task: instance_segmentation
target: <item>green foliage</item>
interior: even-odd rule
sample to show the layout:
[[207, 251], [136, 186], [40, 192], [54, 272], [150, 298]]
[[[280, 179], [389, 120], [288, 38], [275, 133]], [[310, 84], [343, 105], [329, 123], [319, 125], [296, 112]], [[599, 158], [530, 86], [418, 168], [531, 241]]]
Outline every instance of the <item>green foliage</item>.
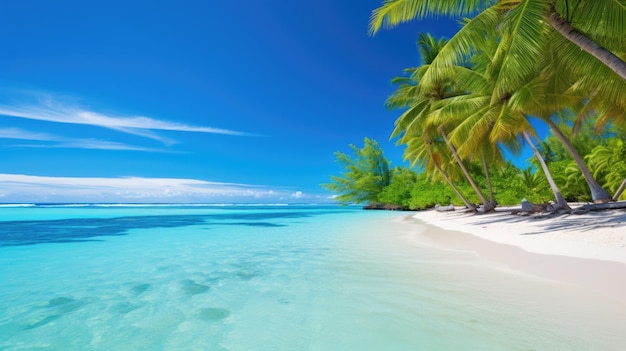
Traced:
[[[392, 205], [407, 209], [426, 209], [437, 205], [462, 204], [461, 200], [449, 185], [441, 180], [434, 180], [434, 173], [418, 173], [406, 167], [396, 167], [390, 170], [389, 163], [384, 157], [381, 149], [376, 141], [365, 138], [365, 143], [362, 149], [351, 144], [353, 155], [336, 152], [337, 162], [343, 166], [344, 172], [341, 177], [331, 176], [333, 182], [322, 186], [338, 194], [337, 198], [342, 204], [367, 202]], [[579, 145], [590, 169], [601, 184], [614, 193], [626, 177], [626, 143], [622, 132], [612, 129], [611, 133], [599, 138], [593, 134], [593, 129], [589, 128], [572, 135], [574, 145]], [[554, 199], [544, 174], [530, 167], [522, 170], [508, 162], [501, 165], [490, 165], [490, 177], [496, 201], [499, 205], [517, 205], [524, 198], [534, 203], [544, 203]], [[556, 138], [548, 137], [541, 146], [548, 160], [548, 167], [563, 197], [570, 202], [585, 202], [591, 200], [591, 194], [578, 167]], [[481, 189], [487, 189], [486, 178], [480, 165], [468, 161], [467, 167]], [[468, 182], [461, 179], [454, 182], [461, 192], [472, 204], [480, 201]], [[626, 194], [622, 194], [621, 198], [626, 200]]]
[[444, 205], [448, 205], [453, 202], [458, 203], [462, 202], [457, 197], [453, 190], [449, 186], [445, 185], [440, 181], [431, 181], [423, 174], [421, 174], [411, 190], [411, 198], [409, 201], [409, 207], [412, 209], [425, 209], [434, 207], [437, 204]]
[[[541, 172], [534, 171], [531, 169], [522, 170], [518, 168], [510, 162], [507, 162], [498, 167], [490, 167], [490, 176], [495, 199], [497, 205], [519, 205], [524, 198], [534, 203], [544, 203], [553, 199], [553, 197], [546, 179]], [[487, 189], [487, 183], [485, 175], [478, 166], [474, 164], [470, 164], [470, 169], [476, 181], [481, 189]], [[464, 183], [459, 184], [462, 192], [470, 194], [472, 188]], [[470, 199], [475, 202], [479, 200], [474, 196], [470, 196]]]
[[534, 172], [530, 166], [525, 169], [520, 171], [518, 175], [521, 180], [522, 184], [531, 192], [537, 192], [542, 183], [540, 176], [538, 172]]
[[[589, 108], [582, 116], [593, 110], [599, 113], [596, 120], [600, 126], [609, 122], [626, 123], [626, 116], [623, 112], [626, 107], [626, 81], [624, 77], [626, 39], [624, 35], [626, 11], [623, 0], [596, 0], [592, 1], [574, 0], [493, 1], [483, 0], [384, 0], [379, 8], [372, 11], [369, 24], [370, 34], [374, 34], [382, 28], [395, 26], [408, 21], [442, 15], [458, 18], [471, 17], [463, 20], [463, 25], [440, 51], [436, 59], [431, 62], [432, 71], [424, 75], [427, 86], [445, 69], [462, 63], [466, 58], [489, 48], [495, 48], [486, 70], [494, 84], [492, 103], [506, 99], [529, 79], [540, 76], [539, 85], [550, 85], [555, 93], [543, 101], [536, 100], [533, 105], [552, 111], [543, 111], [550, 114], [561, 109], [564, 104], [576, 103], [560, 93], [575, 94], [585, 100]], [[549, 74], [554, 74], [554, 80], [546, 79]], [[539, 116], [536, 111], [524, 111]]]
[[[529, 170], [519, 176], [501, 164], [503, 156], [498, 150], [503, 146], [516, 153], [520, 134], [537, 136], [526, 116], [535, 116], [549, 124], [552, 131], [559, 137], [546, 140], [542, 148], [546, 160], [558, 174], [559, 184], [551, 183], [552, 196], [562, 193], [568, 199], [583, 200], [592, 191], [594, 200], [606, 200], [609, 196], [598, 183], [610, 188], [617, 187], [622, 177], [620, 165], [617, 172], [607, 168], [607, 160], [613, 160], [613, 150], [595, 148], [602, 144], [604, 135], [596, 136], [589, 128], [583, 134], [575, 135], [572, 126], [585, 127], [585, 121], [593, 121], [597, 129], [626, 122], [626, 81], [622, 72], [624, 52], [626, 7], [612, 0], [584, 1], [541, 0], [523, 1], [386, 0], [370, 17], [370, 30], [372, 34], [382, 28], [418, 18], [441, 14], [460, 16], [471, 15], [451, 39], [438, 41], [426, 35], [419, 37], [423, 65], [406, 71], [409, 76], [393, 80], [399, 87], [386, 103], [391, 108], [408, 108], [397, 120], [391, 137], [399, 137], [398, 143], [407, 145], [405, 157], [425, 170], [431, 176], [438, 172], [446, 179], [451, 179], [446, 154], [433, 147], [438, 133], [442, 136], [457, 160], [459, 164], [475, 162], [478, 158], [490, 164], [502, 174], [493, 175], [493, 187], [489, 187], [484, 175], [477, 171], [463, 172], [470, 181], [474, 178], [478, 184], [473, 190], [479, 195], [485, 209], [490, 207], [481, 193], [488, 188], [494, 190], [499, 204], [519, 200], [521, 183], [527, 186], [522, 197], [543, 199], [545, 187], [538, 182], [540, 176]], [[594, 163], [597, 182], [590, 174], [581, 157], [590, 154], [593, 150], [605, 160]], [[553, 123], [555, 117], [566, 121], [560, 128]], [[611, 62], [605, 59], [611, 52], [618, 56]], [[465, 184], [460, 184], [461, 193], [467, 193]], [[583, 35], [574, 39], [574, 29]], [[583, 36], [590, 41], [579, 41]], [[559, 185], [567, 189], [559, 191]]]
[[[576, 150], [581, 156], [588, 155], [593, 148], [603, 143], [603, 135], [598, 135], [594, 127], [590, 123], [586, 123], [575, 132], [570, 124], [564, 123], [558, 124], [558, 126], [572, 144]], [[543, 156], [547, 163], [555, 161], [572, 160], [571, 156], [561, 141], [553, 135], [549, 135], [541, 142], [538, 148]]]
[[570, 160], [563, 160], [549, 163], [548, 166], [554, 180], [559, 186], [560, 192], [567, 202], [583, 202], [591, 200], [591, 194], [589, 188], [586, 183], [574, 161]]
[[[519, 170], [517, 175], [518, 179], [515, 180], [516, 187], [518, 189], [518, 196], [523, 195], [524, 198], [534, 203], [544, 203], [555, 200], [544, 173], [539, 170], [534, 170], [530, 167], [523, 170]], [[519, 190], [524, 191], [520, 194]]]
[[354, 145], [350, 145], [353, 156], [340, 152], [335, 152], [336, 160], [344, 169], [342, 176], [331, 176], [331, 183], [321, 184], [324, 188], [338, 194], [336, 198], [341, 204], [371, 202], [377, 202], [379, 195], [385, 187], [389, 185], [391, 180], [391, 173], [389, 169], [389, 162], [383, 155], [383, 151], [375, 140], [364, 138], [364, 147], [360, 148]]
[[[606, 189], [615, 192], [626, 176], [626, 146], [624, 146], [624, 132], [612, 126], [608, 126], [602, 133], [598, 134], [596, 129], [591, 123], [584, 123], [575, 134], [568, 125], [562, 123], [561, 127], [576, 149], [583, 158], [595, 179]], [[562, 194], [567, 201], [585, 202], [591, 200], [591, 195], [581, 172], [561, 142], [555, 136], [548, 136], [540, 145], [541, 152], [546, 160], [555, 181], [559, 186]]]
[[[626, 144], [623, 139], [615, 137], [607, 140], [606, 145], [598, 145], [584, 158], [594, 172], [594, 176], [602, 182], [604, 187], [615, 193], [626, 177]], [[622, 193], [620, 199], [626, 199], [626, 193]]]
[[497, 196], [498, 203], [510, 205], [520, 204], [521, 200], [525, 198], [531, 202], [536, 203], [545, 203], [556, 200], [542, 171], [538, 170], [533, 170], [529, 167], [523, 170], [519, 169], [508, 163], [506, 170], [500, 170], [495, 189]]
[[417, 182], [418, 177], [417, 173], [407, 168], [401, 167], [397, 167], [393, 169], [392, 174], [391, 183], [383, 189], [378, 198], [377, 202], [387, 204], [398, 205], [405, 209], [411, 208], [412, 190]]

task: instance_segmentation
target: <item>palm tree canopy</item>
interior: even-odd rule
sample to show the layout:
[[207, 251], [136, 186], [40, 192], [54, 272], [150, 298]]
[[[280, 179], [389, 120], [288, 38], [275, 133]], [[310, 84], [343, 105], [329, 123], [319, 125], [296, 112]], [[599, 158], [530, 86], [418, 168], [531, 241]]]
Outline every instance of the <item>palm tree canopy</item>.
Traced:
[[421, 83], [425, 88], [440, 81], [447, 68], [461, 65], [476, 52], [495, 45], [486, 73], [495, 81], [491, 103], [508, 98], [515, 89], [545, 71], [548, 64], [553, 72], [558, 72], [563, 87], [567, 83], [567, 88], [561, 87], [560, 91], [578, 95], [580, 101], [588, 101], [587, 108], [581, 112], [581, 119], [596, 113], [600, 126], [611, 122], [626, 123], [626, 71], [622, 74], [576, 44], [554, 29], [551, 18], [556, 16], [576, 31], [613, 56], [626, 67], [626, 10], [626, 0], [481, 0], [385, 0], [381, 6], [373, 11], [370, 20], [370, 33], [374, 34], [383, 27], [390, 27], [418, 18], [441, 15], [457, 17], [470, 16], [459, 30], [444, 46], [439, 48], [438, 54], [421, 74]]

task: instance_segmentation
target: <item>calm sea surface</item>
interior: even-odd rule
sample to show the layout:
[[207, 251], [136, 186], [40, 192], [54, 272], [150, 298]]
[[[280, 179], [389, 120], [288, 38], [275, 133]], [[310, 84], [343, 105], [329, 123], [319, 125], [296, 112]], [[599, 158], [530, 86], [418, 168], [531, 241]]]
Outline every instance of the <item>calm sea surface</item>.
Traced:
[[420, 235], [427, 228], [407, 218], [407, 214], [321, 206], [58, 206], [0, 207], [0, 350], [321, 350], [624, 350], [626, 346], [626, 307], [563, 283], [539, 279], [481, 259], [471, 252], [448, 251], [432, 247]]

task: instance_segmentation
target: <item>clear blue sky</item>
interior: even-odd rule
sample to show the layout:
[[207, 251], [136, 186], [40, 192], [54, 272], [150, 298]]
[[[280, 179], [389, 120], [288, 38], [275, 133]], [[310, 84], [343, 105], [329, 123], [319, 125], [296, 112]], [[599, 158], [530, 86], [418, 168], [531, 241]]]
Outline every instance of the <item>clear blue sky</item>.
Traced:
[[143, 1], [22, 1], [5, 2], [0, 13], [0, 144], [2, 155], [0, 166], [0, 202], [325, 202], [330, 195], [319, 186], [341, 170], [334, 162], [334, 151], [348, 151], [348, 143], [361, 145], [365, 136], [378, 140], [393, 164], [402, 163], [402, 149], [387, 140], [399, 111], [386, 111], [383, 103], [393, 88], [389, 81], [407, 67], [419, 65], [415, 43], [419, 30], [449, 37], [458, 29], [454, 22], [432, 20], [407, 24], [371, 37], [367, 35], [369, 13], [383, 0]]

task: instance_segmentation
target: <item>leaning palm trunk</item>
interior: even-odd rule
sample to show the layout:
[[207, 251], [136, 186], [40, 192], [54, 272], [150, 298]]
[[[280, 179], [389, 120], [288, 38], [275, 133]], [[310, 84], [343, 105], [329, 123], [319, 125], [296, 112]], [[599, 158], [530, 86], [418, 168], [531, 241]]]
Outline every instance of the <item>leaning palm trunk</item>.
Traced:
[[614, 54], [575, 29], [572, 25], [561, 17], [552, 6], [549, 18], [550, 25], [567, 39], [586, 52], [590, 54], [600, 61], [625, 80], [626, 80], [626, 63]]
[[482, 192], [475, 182], [467, 169], [464, 165], [459, 155], [455, 146], [449, 141], [445, 132], [441, 126], [438, 129], [444, 140], [450, 149], [456, 161], [461, 169], [468, 180], [470, 184], [479, 197], [483, 205], [482, 212], [488, 212], [493, 210], [494, 208], [491, 203], [487, 200]]
[[534, 144], [531, 139], [527, 131], [524, 131], [523, 134], [524, 137], [533, 151], [538, 160], [545, 175], [556, 200], [555, 206], [553, 210], [570, 209], [570, 208], [566, 201], [561, 194], [556, 184], [553, 179], [545, 161], [539, 151]]
[[626, 179], [623, 180], [625, 181], [623, 181], [618, 189], [612, 199], [614, 201], [618, 201], [619, 198], [624, 190], [626, 190]]
[[486, 178], [490, 199], [489, 200], [494, 209], [496, 205], [493, 189], [487, 164], [486, 159], [484, 153], [482, 155], [482, 162], [483, 168]]
[[610, 196], [596, 181], [578, 153], [571, 143], [554, 123], [549, 118], [545, 120], [554, 134], [564, 145], [580, 169], [591, 191], [592, 199], [595, 203], [601, 203], [608, 202], [612, 200]]
[[457, 195], [468, 209], [472, 211], [476, 211], [476, 207], [472, 204], [464, 197], [460, 191], [450, 179], [439, 165], [436, 165], [436, 167], [439, 171], [445, 180], [452, 188]]

